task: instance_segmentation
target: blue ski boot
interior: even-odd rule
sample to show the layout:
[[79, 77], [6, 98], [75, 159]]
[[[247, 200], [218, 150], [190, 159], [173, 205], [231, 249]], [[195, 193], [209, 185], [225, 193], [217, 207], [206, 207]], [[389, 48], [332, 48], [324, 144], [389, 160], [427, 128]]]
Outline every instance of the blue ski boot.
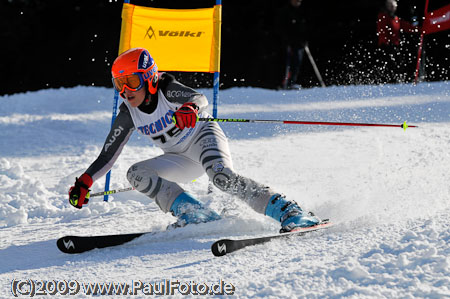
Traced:
[[304, 211], [294, 202], [287, 201], [283, 195], [277, 194], [270, 199], [268, 204], [266, 208], [265, 215], [269, 216], [281, 223], [281, 228], [280, 233], [289, 232], [295, 230], [296, 228], [309, 227], [314, 226], [320, 223], [320, 219], [310, 212], [308, 213]]
[[179, 219], [174, 223], [169, 226], [171, 228], [182, 227], [189, 224], [195, 224], [208, 222], [218, 220], [220, 219], [220, 216], [214, 211], [204, 207], [202, 203], [198, 201], [194, 198], [187, 192], [183, 192], [176, 198], [171, 207], [170, 212]]

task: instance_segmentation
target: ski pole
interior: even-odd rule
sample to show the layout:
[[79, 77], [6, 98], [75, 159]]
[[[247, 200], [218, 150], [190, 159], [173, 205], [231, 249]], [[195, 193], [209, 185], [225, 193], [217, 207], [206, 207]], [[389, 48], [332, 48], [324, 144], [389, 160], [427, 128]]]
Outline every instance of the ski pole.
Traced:
[[136, 189], [133, 187], [129, 187], [127, 188], [120, 189], [114, 190], [112, 190], [101, 192], [91, 194], [88, 192], [86, 196], [86, 198], [101, 196], [114, 194], [117, 193], [130, 191]]
[[309, 47], [307, 42], [304, 47], [305, 51], [306, 52], [311, 64], [316, 75], [322, 87], [326, 87], [323, 80], [318, 68], [314, 60], [309, 48]]
[[228, 122], [251, 123], [259, 123], [282, 124], [292, 124], [313, 125], [317, 125], [340, 126], [364, 126], [387, 127], [399, 127], [405, 130], [409, 127], [419, 127], [412, 125], [406, 125], [406, 121], [402, 124], [398, 125], [392, 124], [385, 124], [363, 123], [356, 123], [334, 122], [328, 122], [306, 121], [300, 121], [278, 120], [255, 120], [249, 119], [215, 118], [199, 118], [199, 121], [212, 122]]

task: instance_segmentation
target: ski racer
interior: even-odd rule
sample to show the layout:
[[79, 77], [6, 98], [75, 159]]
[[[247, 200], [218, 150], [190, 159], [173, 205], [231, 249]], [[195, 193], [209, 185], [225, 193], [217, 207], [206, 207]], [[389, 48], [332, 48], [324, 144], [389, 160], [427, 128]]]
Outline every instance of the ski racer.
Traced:
[[288, 200], [282, 195], [263, 185], [236, 173], [233, 166], [227, 138], [217, 122], [197, 122], [198, 117], [211, 117], [205, 110], [208, 104], [207, 98], [202, 94], [182, 84], [166, 73], [158, 73], [157, 65], [147, 50], [142, 48], [133, 48], [119, 55], [112, 65], [113, 85], [124, 100], [98, 157], [76, 181], [69, 191], [69, 203], [80, 210], [88, 201], [87, 194], [94, 181], [106, 174], [112, 167], [133, 132], [137, 131], [164, 150], [162, 155], [138, 162], [130, 167], [127, 173], [128, 182], [138, 191], [153, 199], [163, 212], [169, 212], [177, 218], [174, 227], [213, 221], [221, 218], [217, 213], [203, 204], [181, 187], [178, 183], [187, 183], [206, 173], [215, 186], [222, 191], [236, 196], [244, 201], [257, 212], [271, 217], [280, 222], [282, 232], [289, 232], [296, 228], [313, 226], [320, 223], [319, 218], [301, 209], [297, 203]]

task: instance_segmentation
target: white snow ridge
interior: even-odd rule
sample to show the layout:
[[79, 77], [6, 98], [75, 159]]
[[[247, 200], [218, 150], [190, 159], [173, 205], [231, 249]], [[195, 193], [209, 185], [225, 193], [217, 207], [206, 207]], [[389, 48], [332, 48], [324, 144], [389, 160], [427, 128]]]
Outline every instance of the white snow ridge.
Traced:
[[[217, 239], [261, 236], [278, 232], [279, 225], [267, 217], [255, 213], [240, 201], [216, 190], [209, 194], [206, 176], [183, 186], [207, 205], [225, 215], [222, 220], [144, 236], [124, 245], [72, 255], [61, 253], [56, 246], [56, 239], [66, 235], [97, 235], [153, 231], [163, 231], [175, 218], [161, 212], [154, 202], [135, 191], [116, 194], [107, 203], [97, 196], [79, 211], [68, 204], [68, 189], [98, 155], [108, 132], [113, 92], [107, 88], [85, 87], [39, 91], [0, 97], [0, 298], [60, 295], [81, 298], [92, 297], [93, 288], [97, 287], [97, 297], [119, 298], [164, 297], [199, 297], [203, 294], [237, 298], [450, 298], [450, 94], [449, 81], [416, 85], [352, 86], [305, 89], [298, 91], [273, 91], [255, 88], [235, 88], [220, 91], [219, 118], [238, 118], [401, 124], [405, 121], [419, 128], [354, 127], [221, 123], [229, 139], [236, 172], [270, 186], [322, 218], [329, 218], [336, 224], [332, 228], [295, 238], [281, 239], [244, 249], [222, 257], [214, 257], [209, 247]], [[135, 133], [112, 169], [111, 189], [129, 187], [125, 175], [129, 166], [138, 161], [151, 158], [163, 153]], [[93, 192], [103, 191], [104, 178], [92, 185]], [[201, 90], [212, 100], [212, 89]]]

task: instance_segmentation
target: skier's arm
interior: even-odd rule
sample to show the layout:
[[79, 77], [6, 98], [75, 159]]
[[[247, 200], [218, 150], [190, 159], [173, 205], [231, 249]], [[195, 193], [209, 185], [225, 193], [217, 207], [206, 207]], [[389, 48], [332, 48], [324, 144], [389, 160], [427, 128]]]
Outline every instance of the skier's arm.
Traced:
[[85, 172], [95, 181], [107, 173], [111, 169], [134, 130], [134, 125], [130, 114], [126, 105], [122, 104], [120, 107], [120, 111], [114, 122], [110, 131], [104, 143], [104, 145], [99, 156], [90, 166]]
[[83, 205], [88, 203], [88, 199], [85, 198], [87, 193], [95, 180], [96, 180], [108, 172], [114, 164], [128, 140], [134, 130], [134, 125], [127, 107], [123, 103], [120, 107], [120, 111], [114, 122], [112, 127], [106, 139], [103, 147], [98, 157], [89, 167], [84, 174], [77, 178], [75, 184], [69, 189], [69, 200], [70, 204], [77, 208], [81, 209]]

